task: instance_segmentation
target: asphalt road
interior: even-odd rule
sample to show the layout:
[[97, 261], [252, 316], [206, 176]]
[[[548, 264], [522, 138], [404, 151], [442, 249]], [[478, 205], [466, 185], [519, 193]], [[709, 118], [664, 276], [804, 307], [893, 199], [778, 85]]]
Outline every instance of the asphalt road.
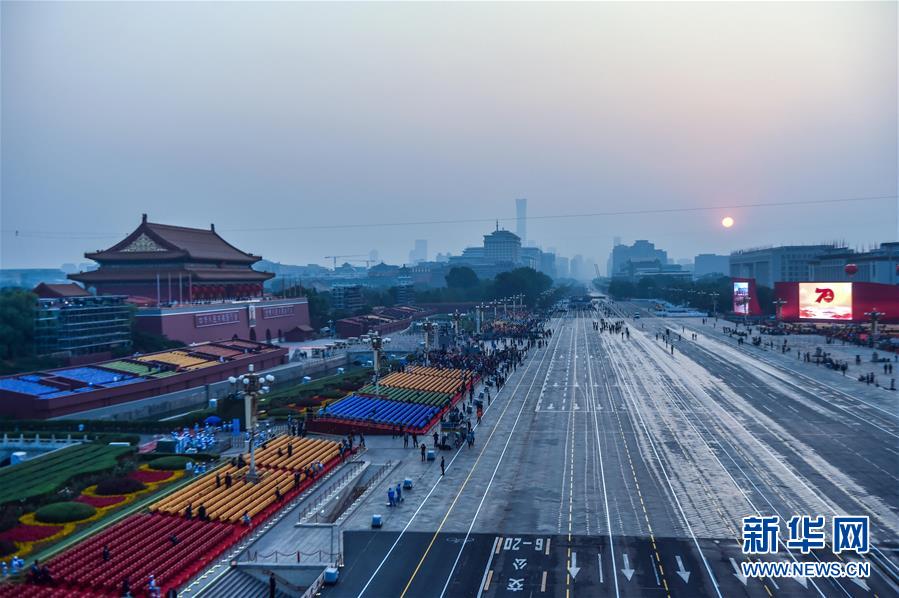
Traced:
[[[446, 454], [447, 475], [409, 454], [397, 470], [416, 479], [416, 486], [399, 509], [386, 509], [377, 493], [344, 526], [344, 564], [338, 585], [326, 590], [326, 596], [773, 596], [894, 596], [898, 590], [883, 572], [894, 568], [897, 543], [897, 465], [883, 448], [894, 447], [895, 418], [880, 412], [870, 418], [847, 416], [846, 397], [832, 399], [815, 390], [804, 390], [754, 364], [752, 357], [734, 356], [716, 341], [677, 344], [674, 356], [654, 333], [667, 322], [643, 320], [642, 331], [629, 321], [630, 338], [592, 330], [598, 315], [574, 314], [553, 321], [554, 335], [547, 347], [532, 352], [487, 409], [475, 448]], [[809, 579], [747, 579], [739, 575], [741, 517], [753, 514], [831, 514], [839, 513], [871, 515], [876, 553], [874, 575], [865, 581]], [[835, 560], [829, 550], [803, 555], [784, 547], [763, 560]], [[370, 513], [386, 511], [384, 530], [367, 529]]]

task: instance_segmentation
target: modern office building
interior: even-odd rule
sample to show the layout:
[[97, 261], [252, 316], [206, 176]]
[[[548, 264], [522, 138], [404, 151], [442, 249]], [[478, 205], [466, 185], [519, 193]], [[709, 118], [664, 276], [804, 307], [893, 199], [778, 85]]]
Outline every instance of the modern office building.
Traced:
[[515, 200], [516, 212], [516, 232], [522, 245], [527, 245], [527, 236], [526, 232], [527, 228], [527, 198], [519, 198]]
[[657, 262], [662, 265], [668, 264], [668, 259], [667, 252], [656, 248], [655, 245], [647, 240], [637, 240], [630, 246], [621, 244], [616, 237], [616, 243], [612, 251], [611, 258], [607, 267], [610, 267], [609, 276], [614, 277], [620, 275], [627, 275], [629, 261], [638, 262], [644, 262], [646, 261]]
[[[894, 285], [899, 283], [899, 243], [895, 242], [881, 243], [878, 248], [862, 252], [847, 250], [843, 252], [830, 253], [810, 262], [810, 281], [837, 281], [874, 282]], [[846, 266], [850, 264], [856, 265], [857, 271], [853, 274], [847, 273]]]
[[693, 276], [697, 279], [707, 276], [727, 276], [730, 270], [730, 259], [728, 255], [705, 254], [698, 254], [694, 260]]
[[829, 256], [846, 255], [850, 250], [831, 244], [820, 244], [816, 245], [795, 245], [747, 249], [734, 252], [729, 256], [729, 275], [736, 278], [754, 278], [757, 284], [773, 288], [774, 282], [796, 282], [812, 280], [811, 265]]
[[331, 304], [336, 309], [355, 311], [362, 308], [363, 304], [363, 298], [362, 285], [346, 285], [338, 284], [331, 287]]
[[[134, 307], [125, 302], [126, 296], [93, 296], [87, 293], [79, 294], [73, 289], [81, 289], [75, 285], [49, 285], [41, 284], [33, 291], [39, 296], [34, 325], [35, 349], [38, 355], [61, 354], [68, 356], [77, 356], [99, 353], [107, 353], [113, 350], [126, 348], [131, 345], [131, 326]], [[56, 292], [58, 296], [51, 296], [51, 290]], [[50, 287], [75, 287], [54, 289]]]
[[409, 252], [409, 264], [412, 265], [427, 261], [428, 257], [428, 245], [427, 240], [419, 239], [415, 240], [413, 249]]

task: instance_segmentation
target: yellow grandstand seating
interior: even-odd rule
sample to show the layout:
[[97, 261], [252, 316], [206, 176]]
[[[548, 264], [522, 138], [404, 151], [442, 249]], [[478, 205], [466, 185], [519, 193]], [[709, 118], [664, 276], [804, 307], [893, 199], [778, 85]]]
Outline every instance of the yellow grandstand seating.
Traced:
[[[305, 468], [316, 461], [324, 464], [339, 454], [338, 443], [326, 440], [280, 436], [266, 443], [266, 448], [256, 450], [256, 464], [261, 480], [257, 485], [244, 480], [249, 467], [238, 468], [232, 465], [210, 472], [151, 506], [149, 511], [183, 515], [187, 506], [191, 504], [195, 517], [200, 505], [204, 506], [210, 518], [233, 523], [238, 522], [246, 511], [252, 518], [275, 501], [275, 488], [280, 488], [282, 495], [292, 488], [294, 483], [294, 472], [301, 472], [300, 481], [305, 480]], [[233, 481], [231, 488], [227, 488], [224, 479], [229, 472]], [[292, 453], [289, 457], [287, 445], [293, 445]], [[220, 485], [215, 483], [218, 474]], [[244, 457], [249, 462], [249, 455]], [[278, 455], [279, 448], [282, 454]]]

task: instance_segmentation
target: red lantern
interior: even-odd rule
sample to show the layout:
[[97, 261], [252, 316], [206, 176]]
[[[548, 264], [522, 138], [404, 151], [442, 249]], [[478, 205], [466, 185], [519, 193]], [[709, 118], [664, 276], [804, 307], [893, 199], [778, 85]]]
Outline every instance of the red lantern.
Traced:
[[849, 263], [851, 264], [847, 264], [844, 268], [845, 273], [850, 277], [854, 275], [858, 272], [858, 268], [857, 265], [853, 264]]

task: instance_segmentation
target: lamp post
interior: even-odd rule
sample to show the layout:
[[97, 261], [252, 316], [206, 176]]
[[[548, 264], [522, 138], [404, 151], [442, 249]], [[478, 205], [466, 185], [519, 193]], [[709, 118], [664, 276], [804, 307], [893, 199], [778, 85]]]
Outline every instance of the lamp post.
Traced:
[[454, 340], [459, 337], [459, 326], [461, 318], [461, 314], [459, 314], [458, 310], [454, 310], [454, 312], [451, 317], [453, 322]]
[[780, 297], [772, 302], [775, 306], [776, 312], [776, 319], [779, 323], [782, 319], [782, 310], [783, 306], [788, 302]]
[[481, 321], [483, 313], [484, 305], [480, 303], [475, 306], [475, 313], [476, 333], [479, 334], [481, 333]]
[[429, 357], [430, 339], [431, 333], [434, 328], [434, 324], [430, 320], [426, 320], [423, 326], [424, 333], [425, 353], [425, 365], [429, 367]]
[[865, 312], [865, 316], [871, 320], [871, 330], [870, 341], [869, 345], [873, 347], [876, 341], [877, 329], [878, 320], [886, 314], [883, 312], [879, 312], [875, 306], [870, 312]]
[[373, 331], [368, 331], [369, 341], [373, 351], [373, 366], [374, 372], [375, 394], [379, 394], [379, 376], [381, 352], [383, 345], [390, 342], [390, 338], [382, 338], [379, 332]]
[[237, 385], [238, 393], [243, 395], [245, 413], [246, 429], [250, 435], [250, 463], [246, 479], [254, 484], [260, 480], [255, 465], [255, 440], [257, 424], [256, 419], [256, 413], [258, 402], [258, 397], [269, 392], [269, 385], [275, 381], [275, 377], [270, 374], [266, 375], [255, 373], [253, 364], [249, 364], [247, 373], [236, 377], [229, 377], [228, 381], [233, 385]]

